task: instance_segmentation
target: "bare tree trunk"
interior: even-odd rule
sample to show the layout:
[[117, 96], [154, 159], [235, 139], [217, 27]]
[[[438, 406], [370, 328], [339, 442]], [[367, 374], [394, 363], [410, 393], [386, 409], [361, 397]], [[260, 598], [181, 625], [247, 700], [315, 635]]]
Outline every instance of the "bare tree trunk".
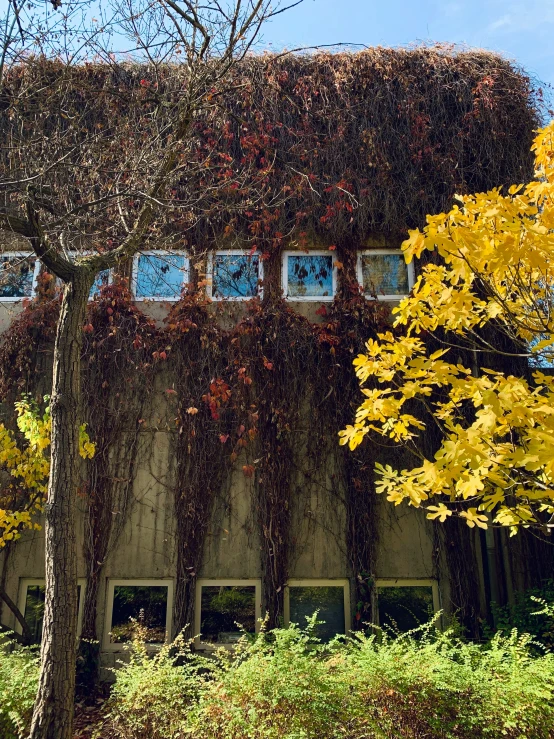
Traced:
[[55, 344], [51, 408], [52, 430], [51, 465], [45, 517], [45, 560], [46, 591], [41, 654], [41, 670], [30, 735], [30, 739], [71, 739], [72, 733], [75, 678], [77, 613], [77, 572], [75, 518], [76, 506], [75, 493], [78, 483], [79, 445], [79, 417], [81, 393], [80, 368], [83, 326], [89, 291], [92, 284], [92, 274], [85, 270], [79, 270], [65, 286]]

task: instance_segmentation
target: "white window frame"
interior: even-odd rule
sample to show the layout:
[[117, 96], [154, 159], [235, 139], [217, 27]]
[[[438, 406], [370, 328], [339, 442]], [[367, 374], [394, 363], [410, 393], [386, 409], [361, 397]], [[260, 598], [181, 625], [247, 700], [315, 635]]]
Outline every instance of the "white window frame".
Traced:
[[137, 296], [136, 291], [138, 272], [139, 256], [152, 256], [156, 257], [173, 256], [184, 256], [183, 281], [182, 279], [180, 294], [184, 285], [188, 283], [190, 279], [190, 258], [188, 254], [185, 250], [146, 250], [137, 252], [133, 258], [131, 282], [131, 291], [133, 298], [136, 302], [150, 301], [155, 302], [178, 302], [181, 298], [181, 294], [174, 297]]
[[[288, 250], [283, 252], [282, 259], [282, 289], [285, 300], [289, 302], [311, 302], [315, 303], [326, 302], [333, 302], [337, 291], [338, 274], [335, 254], [327, 250], [310, 250], [306, 252], [298, 250]], [[322, 256], [331, 257], [332, 261], [332, 294], [329, 296], [288, 296], [288, 256]]]
[[[251, 300], [257, 297], [261, 299], [263, 296], [263, 289], [261, 282], [263, 279], [263, 263], [261, 258], [261, 254], [257, 251], [251, 254], [250, 251], [241, 249], [223, 249], [208, 253], [207, 266], [207, 288], [206, 292], [208, 297], [213, 301], [220, 302], [230, 301], [235, 302], [243, 302]], [[257, 294], [254, 296], [244, 297], [240, 296], [228, 297], [213, 296], [213, 281], [214, 259], [216, 255], [233, 256], [258, 257], [258, 277]]]
[[195, 645], [197, 649], [208, 650], [214, 650], [221, 647], [232, 648], [236, 644], [231, 644], [219, 643], [215, 644], [201, 641], [201, 603], [202, 587], [255, 587], [255, 634], [259, 633], [261, 614], [261, 579], [215, 579], [201, 578], [196, 580], [195, 605]]
[[[41, 586], [45, 586], [45, 578], [20, 578], [19, 583], [19, 592], [18, 607], [22, 615], [25, 616], [25, 611], [28, 587]], [[79, 637], [81, 633], [83, 617], [86, 586], [86, 578], [78, 578], [77, 584], [81, 587], [81, 592], [77, 617], [77, 636]], [[22, 628], [20, 623], [16, 620], [16, 632], [22, 635]]]
[[19, 258], [34, 257], [34, 266], [31, 293], [29, 296], [17, 297], [0, 297], [0, 303], [17, 303], [24, 300], [29, 300], [35, 297], [38, 281], [38, 277], [40, 269], [40, 260], [35, 256], [33, 252], [9, 251], [4, 252], [0, 252], [0, 257], [4, 258], [5, 257], [9, 258], [12, 257]]
[[[364, 256], [392, 254], [402, 256], [404, 256], [402, 249], [388, 248], [382, 249], [367, 249], [359, 251], [357, 257], [357, 277], [359, 285], [363, 288], [362, 257]], [[407, 269], [409, 290], [412, 290], [415, 280], [414, 260], [406, 265]], [[405, 294], [388, 294], [386, 295], [377, 295], [377, 300], [390, 301], [399, 301], [408, 296]], [[364, 292], [365, 299], [374, 300], [375, 296]]]
[[[292, 579], [288, 581], [284, 591], [284, 621], [287, 628], [290, 626], [290, 587], [343, 587], [344, 601], [344, 611], [345, 633], [347, 636], [351, 630], [351, 614], [350, 591], [350, 581], [344, 577], [339, 579]], [[303, 627], [304, 623], [299, 625]]]
[[[432, 587], [433, 608], [435, 614], [441, 609], [438, 581], [434, 579], [415, 579], [409, 578], [383, 579], [377, 578], [375, 582], [376, 589], [390, 587]], [[378, 622], [379, 618], [378, 593], [376, 593], [376, 604], [375, 621]]]
[[[166, 634], [165, 643], [171, 641], [172, 618], [173, 602], [173, 590], [174, 586], [173, 579], [167, 578], [162, 578], [150, 580], [142, 579], [110, 579], [107, 580], [106, 607], [103, 640], [103, 650], [113, 652], [126, 651], [129, 647], [129, 642], [112, 643], [110, 639], [110, 635], [112, 624], [112, 619], [115, 587], [120, 586], [153, 587], [167, 586]], [[157, 651], [162, 647], [162, 643], [145, 644], [147, 650]]]

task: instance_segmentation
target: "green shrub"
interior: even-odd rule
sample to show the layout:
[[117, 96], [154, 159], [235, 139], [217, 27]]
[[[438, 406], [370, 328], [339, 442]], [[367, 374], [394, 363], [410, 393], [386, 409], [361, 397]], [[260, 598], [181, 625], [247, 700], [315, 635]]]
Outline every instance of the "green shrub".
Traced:
[[515, 593], [514, 603], [501, 606], [493, 602], [491, 608], [496, 630], [508, 633], [514, 628], [521, 632], [532, 634], [543, 646], [554, 649], [554, 579], [544, 581], [542, 587]]
[[26, 647], [21, 647], [5, 638], [0, 638], [0, 738], [5, 739], [19, 739], [25, 736], [30, 726], [31, 717], [38, 684], [38, 654], [36, 648]]
[[311, 619], [304, 631], [296, 627], [260, 634], [256, 641], [243, 640], [233, 655], [222, 650], [212, 659], [181, 651], [179, 665], [168, 647], [152, 659], [136, 645], [131, 663], [118, 670], [112, 697], [112, 721], [119, 736], [129, 739], [180, 739], [193, 736], [203, 739], [458, 739], [552, 739], [554, 735], [554, 654], [531, 654], [529, 636], [497, 634], [487, 646], [464, 642], [452, 632], [440, 633], [431, 623], [396, 638], [358, 635], [323, 645], [315, 638], [315, 619]]
[[149, 653], [141, 640], [141, 627], [137, 626], [130, 651], [130, 662], [122, 664], [116, 672], [116, 680], [111, 693], [109, 721], [116, 735], [128, 739], [175, 739], [186, 735], [186, 724], [188, 711], [192, 703], [197, 701], [206, 680], [216, 672], [217, 664], [193, 653], [188, 645], [178, 637], [172, 645], [164, 645], [158, 653]]

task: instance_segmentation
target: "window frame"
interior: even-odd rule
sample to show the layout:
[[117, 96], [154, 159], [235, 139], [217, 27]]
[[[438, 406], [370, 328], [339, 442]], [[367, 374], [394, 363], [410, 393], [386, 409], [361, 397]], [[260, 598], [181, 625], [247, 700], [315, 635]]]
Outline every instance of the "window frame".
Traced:
[[[144, 250], [136, 253], [133, 257], [131, 280], [131, 293], [135, 302], [143, 302], [147, 301], [156, 302], [166, 302], [177, 303], [181, 298], [182, 289], [190, 280], [190, 258], [186, 250]], [[183, 279], [181, 285], [181, 289], [178, 296], [174, 297], [138, 296], [136, 289], [138, 279], [138, 268], [140, 256], [155, 256], [160, 257], [173, 255], [184, 257]]]
[[[335, 298], [337, 292], [338, 280], [338, 270], [336, 264], [336, 258], [334, 253], [327, 250], [311, 250], [307, 251], [297, 250], [284, 250], [282, 256], [282, 269], [281, 280], [284, 299], [288, 302], [310, 302], [314, 303], [327, 302], [332, 302]], [[332, 258], [332, 294], [329, 296], [288, 296], [288, 256], [325, 256]]]
[[15, 297], [0, 297], [0, 303], [18, 303], [24, 300], [31, 300], [36, 296], [36, 292], [41, 263], [40, 261], [33, 252], [17, 251], [10, 251], [0, 252], [0, 258], [8, 257], [34, 257], [34, 264], [31, 290], [31, 294], [29, 296]]
[[174, 582], [172, 578], [145, 579], [117, 579], [107, 578], [106, 589], [106, 601], [104, 623], [104, 631], [102, 641], [102, 647], [103, 651], [117, 652], [124, 651], [129, 648], [129, 642], [111, 643], [110, 636], [112, 622], [115, 587], [119, 586], [154, 587], [167, 586], [166, 635], [166, 640], [162, 643], [150, 644], [145, 644], [145, 648], [150, 651], [157, 651], [165, 644], [170, 643], [172, 639], [173, 607], [173, 596]]
[[299, 579], [289, 579], [284, 590], [284, 621], [287, 628], [290, 626], [290, 587], [343, 587], [344, 601], [344, 610], [345, 636], [351, 632], [351, 611], [350, 588], [350, 580], [347, 578], [323, 579], [317, 578], [308, 579], [303, 578]]
[[432, 587], [433, 609], [435, 614], [441, 609], [440, 594], [438, 580], [434, 579], [402, 578], [377, 578], [375, 582], [375, 609], [374, 620], [379, 627], [379, 616], [378, 589], [385, 587]]
[[[249, 251], [242, 249], [216, 249], [218, 250], [208, 252], [207, 261], [206, 279], [207, 278], [206, 294], [213, 302], [246, 302], [256, 298], [263, 299], [263, 287], [261, 283], [263, 279], [263, 262], [261, 257], [261, 253], [256, 250], [252, 255]], [[218, 255], [235, 256], [258, 257], [258, 276], [257, 295], [246, 297], [237, 296], [231, 297], [219, 297], [213, 295], [214, 257]]]
[[236, 644], [224, 643], [220, 643], [214, 644], [201, 641], [201, 625], [202, 587], [222, 587], [226, 586], [233, 587], [255, 587], [255, 633], [258, 634], [260, 629], [261, 609], [261, 579], [236, 579], [220, 578], [216, 579], [208, 578], [197, 578], [195, 590], [194, 643], [196, 648], [202, 650], [215, 650], [222, 647], [227, 648], [232, 648]]
[[[19, 579], [19, 584], [18, 607], [22, 615], [25, 616], [25, 611], [28, 587], [41, 586], [45, 586], [45, 578], [27, 578], [23, 577]], [[77, 584], [81, 589], [81, 594], [78, 606], [77, 623], [77, 637], [81, 635], [84, 610], [84, 604], [87, 580], [84, 578], [78, 578]], [[16, 620], [15, 632], [22, 634], [22, 628], [20, 623]]]
[[[374, 255], [381, 255], [392, 254], [404, 256], [403, 250], [396, 248], [381, 248], [379, 249], [366, 249], [358, 251], [357, 257], [356, 268], [358, 282], [362, 290], [364, 289], [363, 281], [362, 260], [363, 256]], [[406, 263], [408, 278], [409, 293], [405, 294], [397, 294], [377, 295], [377, 300], [388, 301], [399, 301], [406, 297], [413, 288], [415, 281], [415, 274], [413, 259], [409, 264]], [[375, 300], [374, 296], [364, 292], [364, 297], [368, 300]]]

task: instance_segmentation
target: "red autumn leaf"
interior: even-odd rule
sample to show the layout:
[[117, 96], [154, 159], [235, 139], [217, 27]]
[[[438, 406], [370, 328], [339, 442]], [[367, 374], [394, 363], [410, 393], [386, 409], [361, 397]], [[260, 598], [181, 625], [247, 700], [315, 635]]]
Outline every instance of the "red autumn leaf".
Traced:
[[225, 444], [229, 438], [229, 435], [227, 434], [223, 434], [219, 436], [219, 439], [222, 444]]
[[327, 248], [329, 249], [327, 250], [334, 251], [337, 249], [336, 245], [331, 245]]
[[89, 323], [88, 324], [84, 326], [83, 331], [86, 333], [92, 333], [94, 330], [93, 324]]
[[321, 305], [320, 308], [315, 311], [316, 315], [324, 317], [328, 315], [327, 312], [326, 306], [325, 305]]
[[242, 470], [246, 478], [252, 478], [254, 473], [255, 469], [253, 465], [243, 465]]

